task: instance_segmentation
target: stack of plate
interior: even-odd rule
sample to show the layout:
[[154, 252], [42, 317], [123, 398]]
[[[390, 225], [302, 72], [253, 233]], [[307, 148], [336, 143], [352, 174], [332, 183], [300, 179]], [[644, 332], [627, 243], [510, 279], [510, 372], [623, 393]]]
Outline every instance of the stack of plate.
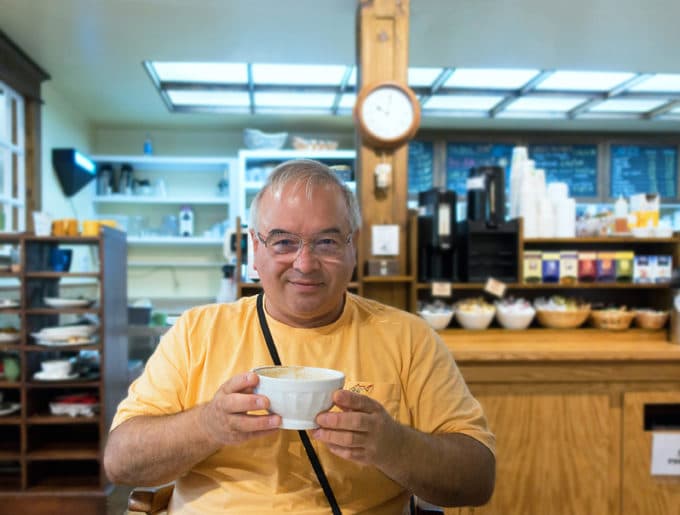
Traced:
[[36, 344], [50, 346], [73, 345], [83, 345], [95, 343], [94, 335], [99, 327], [95, 325], [72, 325], [68, 326], [60, 326], [46, 327], [36, 333], [31, 334], [36, 340]]
[[94, 301], [90, 299], [80, 298], [71, 298], [49, 297], [45, 297], [44, 301], [47, 306], [55, 308], [80, 307], [89, 307]]

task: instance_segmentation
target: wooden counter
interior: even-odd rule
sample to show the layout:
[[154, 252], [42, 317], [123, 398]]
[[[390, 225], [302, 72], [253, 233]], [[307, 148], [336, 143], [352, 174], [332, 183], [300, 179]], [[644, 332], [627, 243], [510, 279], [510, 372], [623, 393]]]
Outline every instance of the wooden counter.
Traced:
[[447, 515], [558, 515], [577, 514], [608, 515], [680, 515], [680, 477], [654, 477], [649, 474], [652, 434], [660, 427], [680, 432], [680, 345], [669, 344], [666, 331], [647, 331], [636, 329], [620, 332], [591, 329], [565, 330], [530, 329], [525, 331], [492, 329], [483, 331], [448, 330], [438, 333], [453, 354], [473, 394], [482, 403], [497, 440], [497, 488], [490, 503], [482, 508], [446, 511]]
[[559, 330], [545, 329], [532, 329], [520, 331], [511, 331], [503, 329], [491, 329], [482, 331], [460, 330], [447, 330], [439, 333], [459, 363], [476, 362], [585, 361], [646, 361], [667, 360], [680, 362], [680, 345], [668, 343], [666, 331], [653, 331], [634, 329], [623, 331], [609, 331], [598, 329]]

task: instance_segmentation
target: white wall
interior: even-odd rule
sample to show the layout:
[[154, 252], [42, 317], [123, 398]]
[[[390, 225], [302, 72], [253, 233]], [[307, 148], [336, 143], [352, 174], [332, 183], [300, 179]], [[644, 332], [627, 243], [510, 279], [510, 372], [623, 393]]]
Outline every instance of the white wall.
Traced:
[[[42, 96], [44, 103], [42, 107], [42, 184], [41, 199], [42, 211], [50, 214], [53, 219], [66, 218], [77, 218], [81, 224], [83, 220], [95, 218], [92, 200], [93, 191], [91, 183], [70, 198], [65, 197], [52, 164], [51, 154], [53, 148], [75, 148], [86, 154], [90, 153], [91, 143], [89, 125], [84, 115], [71, 105], [47, 82], [42, 86]], [[71, 269], [87, 271], [96, 267], [96, 257], [90, 248], [75, 245]]]

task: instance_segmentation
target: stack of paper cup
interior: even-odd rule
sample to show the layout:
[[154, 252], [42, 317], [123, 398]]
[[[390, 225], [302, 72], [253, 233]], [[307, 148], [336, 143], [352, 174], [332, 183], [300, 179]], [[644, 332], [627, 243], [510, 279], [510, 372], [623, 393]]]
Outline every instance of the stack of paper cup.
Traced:
[[524, 169], [525, 163], [528, 159], [528, 152], [527, 147], [521, 146], [513, 147], [510, 174], [510, 218], [515, 218], [519, 216], [519, 211], [520, 193], [522, 182], [522, 176]]
[[576, 229], [576, 203], [574, 198], [564, 198], [559, 200], [555, 207], [556, 231], [555, 236], [561, 238], [575, 237]]

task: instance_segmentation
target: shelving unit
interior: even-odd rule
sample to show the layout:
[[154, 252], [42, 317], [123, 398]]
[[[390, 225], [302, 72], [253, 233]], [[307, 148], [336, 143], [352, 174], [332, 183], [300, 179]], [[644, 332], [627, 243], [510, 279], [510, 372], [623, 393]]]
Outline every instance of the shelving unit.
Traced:
[[[106, 496], [111, 490], [102, 469], [103, 444], [115, 410], [127, 387], [127, 305], [126, 282], [126, 245], [124, 233], [105, 227], [99, 237], [38, 237], [28, 234], [0, 234], [0, 243], [18, 247], [22, 257], [21, 270], [17, 273], [4, 273], [2, 277], [12, 277], [17, 280], [16, 290], [20, 303], [20, 308], [0, 311], [3, 315], [16, 317], [20, 337], [17, 343], [0, 343], [0, 353], [17, 355], [20, 365], [20, 377], [16, 381], [0, 378], [0, 389], [6, 401], [19, 403], [21, 407], [17, 413], [0, 416], [0, 504], [4, 513], [73, 513], [106, 514]], [[62, 317], [86, 315], [96, 315], [99, 321], [96, 343], [83, 345], [45, 346], [36, 344], [31, 335], [44, 327], [64, 324]], [[97, 279], [98, 293], [94, 306], [86, 308], [52, 308], [44, 304], [44, 297], [59, 297], [61, 282], [72, 277], [85, 277]], [[54, 272], [49, 270], [49, 252], [60, 245], [95, 247], [99, 264], [97, 271], [82, 273]], [[98, 398], [99, 410], [94, 416], [56, 416], [50, 414], [49, 404], [57, 395], [89, 393]], [[53, 381], [38, 381], [33, 378], [44, 359], [77, 358], [88, 365], [87, 373], [74, 379]]]
[[[241, 150], [238, 154], [238, 174], [239, 194], [235, 204], [237, 208], [236, 213], [244, 220], [248, 220], [248, 207], [252, 199], [257, 192], [262, 187], [267, 171], [287, 160], [298, 159], [311, 159], [320, 161], [330, 166], [347, 166], [353, 171], [355, 166], [356, 154], [355, 150], [312, 150], [308, 151], [292, 150]], [[356, 190], [356, 181], [346, 181], [350, 189]]]

